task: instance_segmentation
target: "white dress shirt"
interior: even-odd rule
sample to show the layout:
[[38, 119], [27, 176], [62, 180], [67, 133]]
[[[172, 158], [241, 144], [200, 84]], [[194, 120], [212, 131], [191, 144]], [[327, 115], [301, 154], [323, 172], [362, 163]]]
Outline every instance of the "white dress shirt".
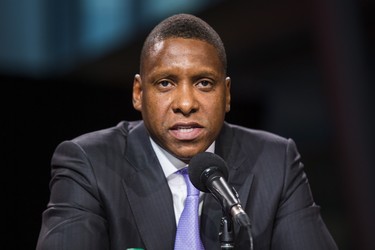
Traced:
[[[187, 187], [183, 176], [176, 172], [181, 169], [188, 165], [175, 157], [155, 143], [150, 136], [150, 139], [153, 149], [155, 152], [163, 170], [164, 174], [167, 179], [173, 198], [174, 212], [175, 213], [176, 225], [177, 225], [182, 212], [184, 207], [184, 203], [187, 195]], [[201, 214], [202, 207], [203, 203], [203, 195], [200, 191], [199, 214]], [[206, 151], [207, 152], [214, 152], [215, 147], [215, 143], [214, 141]]]

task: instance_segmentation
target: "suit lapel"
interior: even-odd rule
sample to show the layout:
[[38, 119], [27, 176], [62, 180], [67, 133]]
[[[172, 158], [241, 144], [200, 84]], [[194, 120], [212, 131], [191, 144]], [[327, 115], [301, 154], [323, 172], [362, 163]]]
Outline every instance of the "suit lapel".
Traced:
[[129, 172], [130, 174], [126, 175], [123, 181], [123, 185], [126, 193], [139, 230], [140, 234], [147, 249], [173, 249], [174, 237], [175, 237], [176, 225], [174, 213], [172, 196], [166, 179], [156, 156], [152, 149], [147, 132], [142, 123], [129, 133], [128, 139], [128, 143], [125, 155], [128, 164], [130, 164], [133, 171]]
[[[238, 144], [238, 140], [232, 132], [232, 129], [225, 123], [216, 143], [215, 149], [215, 153], [219, 155], [227, 162], [229, 173], [228, 183], [235, 188], [239, 195], [239, 198], [242, 206], [246, 211], [249, 196], [253, 180], [253, 174], [250, 173], [254, 165], [255, 156], [250, 148], [245, 148]], [[220, 223], [223, 213], [220, 205], [211, 194], [206, 194], [201, 218], [202, 232], [202, 236], [206, 249], [219, 249], [220, 245], [219, 239]], [[235, 239], [239, 234], [239, 225], [234, 224], [235, 231], [234, 235]]]

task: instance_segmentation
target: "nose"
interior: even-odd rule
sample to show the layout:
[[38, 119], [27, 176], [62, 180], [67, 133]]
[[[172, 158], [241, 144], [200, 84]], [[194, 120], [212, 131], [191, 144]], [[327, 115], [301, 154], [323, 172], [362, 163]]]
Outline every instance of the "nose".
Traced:
[[193, 113], [197, 112], [199, 106], [195, 94], [194, 86], [193, 86], [189, 84], [180, 84], [176, 90], [172, 110], [176, 113], [180, 113], [184, 115], [185, 116], [187, 116]]

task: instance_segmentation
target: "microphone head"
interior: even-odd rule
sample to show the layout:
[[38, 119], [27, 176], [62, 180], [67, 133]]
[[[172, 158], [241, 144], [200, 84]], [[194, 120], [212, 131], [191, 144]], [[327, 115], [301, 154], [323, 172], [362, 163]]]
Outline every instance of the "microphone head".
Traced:
[[220, 175], [227, 181], [228, 175], [228, 171], [226, 162], [219, 156], [213, 153], [207, 152], [202, 152], [192, 157], [189, 163], [188, 172], [190, 180], [194, 186], [198, 189], [203, 192], [210, 192], [206, 184], [209, 176], [213, 174]]

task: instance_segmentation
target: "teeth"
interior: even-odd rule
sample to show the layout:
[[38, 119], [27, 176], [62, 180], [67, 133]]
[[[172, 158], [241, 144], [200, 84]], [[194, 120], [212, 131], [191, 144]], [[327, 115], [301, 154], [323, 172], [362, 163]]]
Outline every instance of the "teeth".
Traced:
[[179, 131], [183, 133], [188, 133], [193, 131], [193, 128], [180, 128], [182, 127], [178, 128]]

